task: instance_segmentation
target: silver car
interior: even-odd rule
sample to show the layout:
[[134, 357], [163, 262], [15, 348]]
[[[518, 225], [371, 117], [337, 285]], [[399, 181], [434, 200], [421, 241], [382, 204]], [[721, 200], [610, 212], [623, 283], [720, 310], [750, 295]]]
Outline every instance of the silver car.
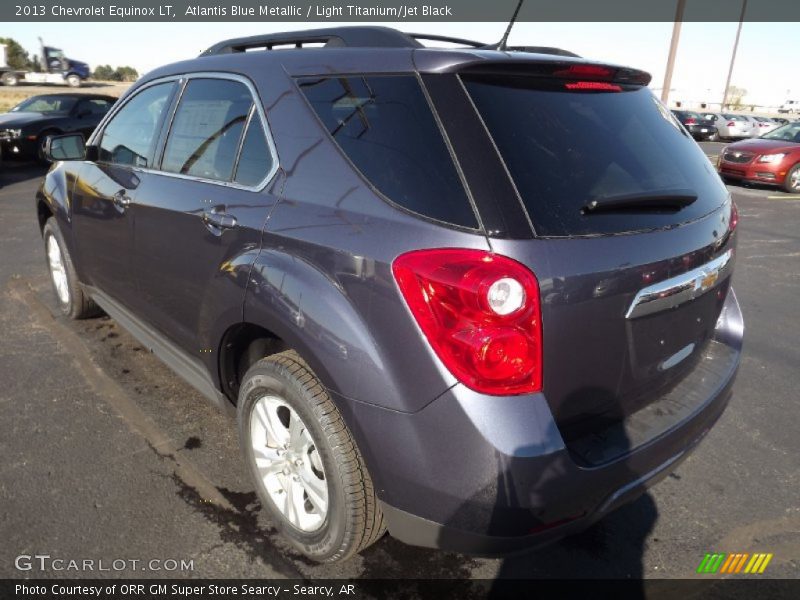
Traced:
[[718, 130], [718, 134], [721, 139], [743, 139], [757, 136], [757, 126], [746, 117], [742, 115], [737, 115], [726, 113], [701, 112], [700, 115], [713, 121]]
[[773, 130], [778, 128], [780, 124], [772, 119], [767, 117], [757, 116], [750, 117], [755, 121], [758, 128], [758, 132], [755, 136], [760, 136]]

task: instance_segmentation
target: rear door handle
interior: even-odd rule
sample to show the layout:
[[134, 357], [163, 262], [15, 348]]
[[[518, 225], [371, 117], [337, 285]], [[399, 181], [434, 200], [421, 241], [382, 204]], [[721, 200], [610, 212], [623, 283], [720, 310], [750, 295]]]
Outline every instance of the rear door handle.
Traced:
[[213, 231], [215, 230], [230, 229], [237, 226], [237, 221], [234, 216], [223, 212], [218, 212], [211, 210], [213, 211], [204, 211], [202, 215], [203, 221], [207, 228]]

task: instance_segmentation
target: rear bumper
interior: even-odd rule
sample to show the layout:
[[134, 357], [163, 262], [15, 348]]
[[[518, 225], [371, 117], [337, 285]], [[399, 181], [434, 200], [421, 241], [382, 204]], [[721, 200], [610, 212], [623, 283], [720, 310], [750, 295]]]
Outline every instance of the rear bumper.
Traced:
[[[502, 398], [482, 396], [458, 385], [415, 414], [399, 413], [338, 399], [366, 460], [384, 510], [390, 534], [409, 544], [479, 554], [502, 554], [543, 545], [583, 529], [639, 495], [670, 472], [697, 445], [726, 408], [739, 363], [743, 329], [739, 306], [731, 289], [711, 343], [718, 352], [708, 360], [722, 363], [684, 382], [693, 389], [690, 407], [649, 438], [629, 432], [630, 446], [619, 451], [619, 436], [613, 439], [618, 448], [613, 458], [589, 467], [564, 442], [542, 394]], [[679, 389], [683, 383], [672, 391], [685, 398], [690, 389]]]

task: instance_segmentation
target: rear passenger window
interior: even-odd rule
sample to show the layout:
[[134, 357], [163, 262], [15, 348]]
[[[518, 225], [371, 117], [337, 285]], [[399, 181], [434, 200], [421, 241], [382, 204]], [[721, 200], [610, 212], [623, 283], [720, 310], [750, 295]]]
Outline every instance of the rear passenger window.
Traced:
[[393, 202], [409, 210], [440, 221], [471, 228], [478, 226], [474, 213], [445, 142], [417, 79], [412, 76], [371, 76], [340, 78], [304, 78], [299, 80], [300, 88], [328, 131], [341, 149], [372, 185]]
[[252, 116], [245, 135], [234, 179], [236, 183], [248, 186], [254, 186], [262, 182], [273, 167], [272, 156], [258, 112], [255, 112]]
[[176, 84], [169, 82], [151, 86], [136, 94], [110, 121], [104, 130], [99, 148], [99, 160], [103, 162], [144, 168], [151, 167], [155, 151], [155, 145], [165, 109]]
[[191, 79], [187, 84], [177, 108], [169, 134], [162, 164], [162, 170], [214, 180], [231, 181], [235, 161], [246, 119], [253, 103], [249, 89], [243, 83], [222, 79]]

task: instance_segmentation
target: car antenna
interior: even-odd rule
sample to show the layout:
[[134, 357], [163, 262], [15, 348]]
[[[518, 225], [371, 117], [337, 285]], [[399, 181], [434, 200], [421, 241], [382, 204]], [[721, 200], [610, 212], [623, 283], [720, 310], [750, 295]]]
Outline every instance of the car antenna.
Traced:
[[512, 28], [516, 21], [521, 8], [525, 0], [519, 0], [519, 1], [503, 36], [499, 42], [495, 45], [489, 46], [489, 48], [501, 51], [505, 50], [507, 46], [507, 42]]

